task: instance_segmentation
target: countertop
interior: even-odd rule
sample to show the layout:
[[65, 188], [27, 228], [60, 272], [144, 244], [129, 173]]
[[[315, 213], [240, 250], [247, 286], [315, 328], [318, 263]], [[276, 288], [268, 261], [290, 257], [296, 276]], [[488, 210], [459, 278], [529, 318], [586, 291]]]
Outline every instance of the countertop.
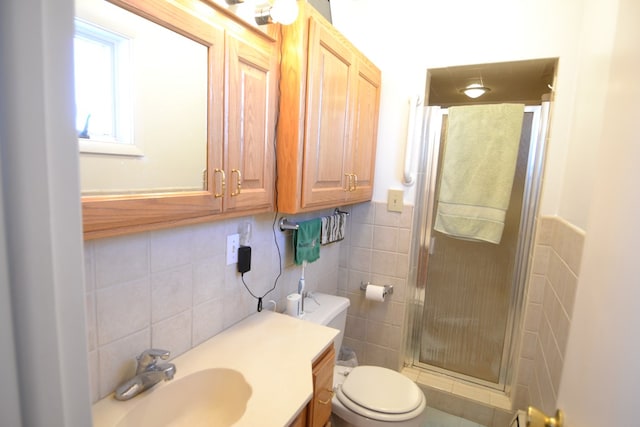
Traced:
[[[229, 368], [241, 372], [253, 390], [242, 418], [233, 426], [287, 426], [310, 400], [313, 393], [312, 374], [312, 362], [329, 347], [338, 331], [334, 329], [269, 311], [265, 311], [252, 315], [171, 361], [176, 365], [176, 374], [173, 381], [207, 368]], [[171, 385], [171, 380], [160, 384], [126, 402], [116, 400], [111, 395], [95, 403], [92, 409], [95, 427], [113, 427], [130, 410], [155, 389]]]

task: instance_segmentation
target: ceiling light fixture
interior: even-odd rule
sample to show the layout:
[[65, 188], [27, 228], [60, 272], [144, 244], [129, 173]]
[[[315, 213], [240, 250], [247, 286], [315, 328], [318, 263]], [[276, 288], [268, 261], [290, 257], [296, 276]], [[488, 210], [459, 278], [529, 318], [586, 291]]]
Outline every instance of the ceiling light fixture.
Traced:
[[490, 88], [484, 86], [480, 83], [472, 83], [467, 86], [459, 92], [464, 93], [467, 97], [475, 99], [483, 95], [491, 90]]
[[274, 23], [279, 23], [285, 25], [292, 24], [297, 18], [299, 9], [296, 0], [274, 0], [272, 4], [271, 3], [257, 8], [256, 11], [255, 20], [258, 25], [264, 25]]

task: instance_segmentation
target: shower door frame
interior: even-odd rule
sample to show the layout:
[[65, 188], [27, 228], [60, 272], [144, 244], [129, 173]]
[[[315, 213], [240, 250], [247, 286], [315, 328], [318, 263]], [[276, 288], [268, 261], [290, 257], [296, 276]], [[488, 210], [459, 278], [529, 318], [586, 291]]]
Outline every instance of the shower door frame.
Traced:
[[540, 105], [525, 107], [524, 113], [533, 113], [529, 153], [528, 157], [520, 225], [512, 283], [512, 291], [499, 374], [499, 382], [495, 383], [420, 362], [421, 330], [424, 311], [427, 264], [427, 257], [430, 247], [442, 125], [442, 116], [448, 114], [448, 109], [435, 106], [427, 107], [423, 125], [421, 141], [425, 141], [420, 148], [414, 221], [413, 228], [418, 234], [412, 241], [412, 266], [409, 278], [414, 291], [413, 296], [408, 302], [408, 310], [410, 330], [408, 334], [405, 364], [441, 374], [508, 393], [512, 379], [519, 330], [517, 326], [521, 324], [525, 292], [532, 257], [545, 154], [550, 103], [544, 102]]

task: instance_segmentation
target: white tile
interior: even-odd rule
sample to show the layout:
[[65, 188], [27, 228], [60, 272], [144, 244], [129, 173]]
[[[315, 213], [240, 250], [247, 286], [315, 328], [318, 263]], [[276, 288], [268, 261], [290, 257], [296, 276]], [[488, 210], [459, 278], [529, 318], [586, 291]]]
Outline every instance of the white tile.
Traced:
[[85, 300], [86, 324], [87, 339], [88, 351], [91, 352], [97, 348], [97, 328], [96, 321], [95, 298], [95, 292], [86, 293]]
[[150, 287], [148, 279], [139, 280], [110, 287], [96, 291], [96, 315], [98, 344], [103, 345], [138, 331], [150, 325]]
[[177, 269], [153, 274], [151, 282], [152, 293], [151, 300], [151, 318], [153, 323], [168, 318], [189, 308], [192, 306], [192, 267], [189, 265]]
[[192, 347], [191, 338], [192, 315], [191, 310], [187, 310], [172, 317], [153, 324], [151, 328], [151, 340], [153, 348], [168, 350], [172, 359], [187, 351]]
[[224, 327], [224, 315], [223, 298], [215, 298], [193, 308], [193, 324], [192, 341], [194, 346], [199, 344], [212, 337], [222, 331]]
[[162, 271], [187, 264], [191, 261], [193, 250], [193, 242], [194, 236], [191, 228], [187, 227], [157, 231], [150, 234], [150, 263], [152, 272]]
[[113, 392], [118, 385], [132, 377], [135, 373], [136, 367], [136, 357], [143, 351], [150, 348], [150, 329], [145, 330], [108, 344], [99, 348], [98, 352], [99, 364], [99, 397], [102, 398]]
[[418, 383], [434, 389], [440, 390], [449, 393], [453, 393], [453, 381], [447, 377], [430, 373], [429, 372], [421, 371], [418, 378]]
[[204, 259], [219, 255], [223, 255], [226, 250], [226, 237], [223, 226], [217, 222], [195, 225], [191, 231], [191, 236], [190, 243], [192, 255], [194, 260]]
[[89, 378], [91, 402], [94, 403], [99, 399], [99, 382], [98, 351], [89, 351], [88, 356]]
[[84, 272], [85, 288], [86, 292], [90, 292], [95, 290], [95, 270], [94, 247], [94, 243], [91, 241], [85, 241], [84, 244], [84, 248], [83, 252], [84, 258]]
[[224, 290], [224, 283], [225, 277], [224, 273], [225, 261], [225, 255], [221, 254], [211, 258], [194, 263], [193, 280], [193, 304], [196, 305], [217, 297], [222, 297]]
[[147, 233], [97, 240], [94, 245], [95, 279], [97, 288], [101, 288], [120, 283], [141, 279], [149, 274]]

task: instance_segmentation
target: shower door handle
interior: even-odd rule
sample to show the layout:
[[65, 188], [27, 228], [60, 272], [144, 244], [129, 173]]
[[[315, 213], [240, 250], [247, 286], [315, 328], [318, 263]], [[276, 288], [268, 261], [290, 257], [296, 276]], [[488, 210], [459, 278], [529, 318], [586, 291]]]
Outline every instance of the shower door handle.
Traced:
[[428, 254], [432, 256], [435, 250], [435, 245], [436, 239], [435, 237], [431, 237], [429, 243], [428, 250]]

